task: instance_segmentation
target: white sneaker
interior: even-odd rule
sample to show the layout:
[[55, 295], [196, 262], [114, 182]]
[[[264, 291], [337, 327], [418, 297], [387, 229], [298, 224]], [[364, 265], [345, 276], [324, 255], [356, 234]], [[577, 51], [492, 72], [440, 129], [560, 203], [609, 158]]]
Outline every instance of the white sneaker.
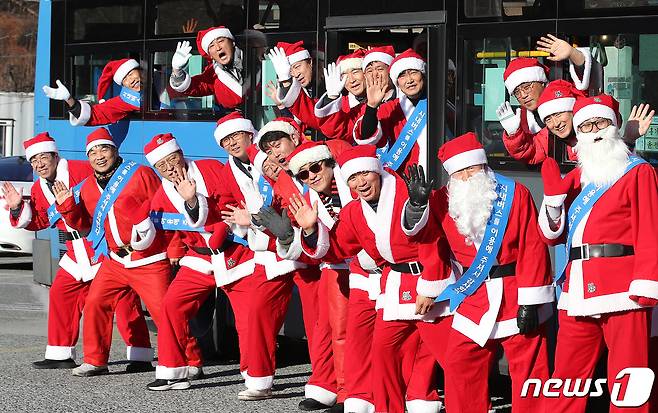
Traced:
[[259, 390], [251, 389], [247, 389], [238, 393], [238, 399], [245, 401], [252, 401], [259, 400], [268, 399], [272, 398], [272, 393], [271, 389]]
[[84, 363], [79, 366], [73, 369], [72, 370], [72, 375], [79, 377], [88, 377], [100, 375], [109, 374], [108, 366], [96, 366], [86, 363]]
[[187, 379], [190, 380], [198, 380], [204, 378], [204, 373], [201, 367], [192, 366], [188, 366], [188, 375]]

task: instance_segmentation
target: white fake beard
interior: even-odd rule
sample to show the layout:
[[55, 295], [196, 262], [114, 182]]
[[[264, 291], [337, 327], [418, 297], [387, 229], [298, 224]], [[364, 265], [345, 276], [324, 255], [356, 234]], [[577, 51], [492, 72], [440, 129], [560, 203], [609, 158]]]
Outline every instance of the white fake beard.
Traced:
[[[616, 126], [612, 125], [604, 129], [593, 133], [578, 133], [577, 138], [577, 143], [574, 147], [574, 151], [578, 157], [578, 163], [581, 170], [581, 181], [585, 184], [591, 183], [595, 185], [609, 185], [613, 183], [623, 175], [625, 168], [629, 161], [630, 152], [627, 146], [622, 139]], [[603, 139], [596, 142], [594, 140], [599, 137]]]
[[448, 210], [450, 217], [454, 220], [459, 233], [465, 236], [465, 243], [470, 246], [474, 243], [481, 244], [486, 228], [487, 222], [493, 208], [493, 201], [498, 197], [495, 191], [496, 185], [495, 180], [491, 171], [487, 169], [487, 172], [483, 171], [479, 172], [472, 176], [466, 181], [454, 178], [450, 178], [448, 186]]

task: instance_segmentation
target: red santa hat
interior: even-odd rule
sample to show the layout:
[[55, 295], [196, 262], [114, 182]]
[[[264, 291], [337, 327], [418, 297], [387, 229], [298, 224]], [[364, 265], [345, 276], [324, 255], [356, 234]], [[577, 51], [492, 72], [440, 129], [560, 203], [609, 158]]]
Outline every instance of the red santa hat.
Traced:
[[108, 145], [116, 147], [116, 145], [113, 140], [112, 136], [106, 128], [98, 128], [92, 132], [87, 136], [86, 153], [87, 153], [94, 147], [100, 145]]
[[257, 145], [253, 144], [247, 148], [247, 153], [249, 160], [254, 166], [262, 175], [263, 172], [263, 165], [268, 156], [265, 153], [259, 149]]
[[98, 82], [97, 91], [97, 97], [99, 101], [104, 98], [105, 95], [110, 86], [112, 81], [120, 86], [122, 85], [122, 81], [129, 72], [134, 69], [139, 68], [139, 63], [134, 59], [127, 58], [125, 59], [117, 60], [108, 62], [104, 67]]
[[619, 111], [619, 103], [614, 97], [604, 94], [595, 96], [589, 97], [583, 97], [576, 99], [573, 109], [573, 125], [576, 130], [583, 123], [589, 119], [597, 117], [609, 119], [615, 127], [621, 127], [622, 121]]
[[234, 37], [229, 29], [223, 26], [216, 27], [212, 27], [198, 32], [196, 42], [198, 51], [203, 57], [208, 58], [208, 49], [211, 43], [216, 39], [222, 37], [228, 38], [234, 41]]
[[549, 68], [540, 63], [537, 59], [521, 57], [511, 61], [505, 70], [503, 75], [505, 85], [510, 95], [513, 94], [515, 89], [521, 84], [528, 82], [548, 82]]
[[57, 153], [58, 151], [56, 144], [54, 139], [49, 136], [48, 132], [43, 132], [23, 142], [24, 150], [25, 148], [25, 155], [26, 159], [30, 160], [34, 155], [41, 153], [53, 152]]
[[394, 58], [390, 67], [389, 75], [392, 80], [397, 86], [397, 80], [399, 76], [403, 71], [411, 69], [417, 70], [424, 74], [426, 70], [426, 65], [424, 59], [416, 52], [412, 49], [407, 49], [399, 55]]
[[347, 179], [349, 179], [354, 174], [362, 172], [374, 172], [378, 174], [382, 174], [382, 166], [376, 154], [376, 146], [372, 145], [358, 145], [342, 152], [338, 157], [337, 161], [340, 167], [341, 175]]
[[240, 112], [236, 111], [224, 116], [218, 120], [214, 132], [214, 136], [217, 143], [221, 148], [221, 140], [233, 133], [240, 131], [251, 133], [253, 137], [258, 133], [253, 126], [251, 120], [244, 118]]
[[308, 141], [298, 146], [287, 158], [289, 170], [296, 176], [299, 172], [301, 167], [309, 163], [316, 162], [327, 159], [331, 159], [332, 155], [328, 147], [324, 144], [316, 142]]
[[395, 52], [393, 47], [389, 45], [385, 45], [368, 49], [365, 53], [363, 59], [362, 68], [365, 72], [366, 67], [371, 63], [377, 61], [384, 63], [389, 67], [395, 57]]
[[455, 172], [476, 165], [487, 164], [487, 157], [484, 148], [478, 140], [476, 135], [472, 132], [469, 132], [444, 143], [438, 151], [438, 157], [447, 173], [451, 175]]
[[350, 54], [339, 56], [337, 63], [341, 74], [344, 74], [355, 69], [362, 70], [362, 66], [363, 58], [365, 53], [364, 49], [359, 49]]
[[256, 138], [256, 142], [260, 141], [260, 140], [266, 133], [271, 132], [278, 131], [283, 132], [291, 136], [297, 134], [301, 138], [303, 132], [300, 126], [294, 119], [285, 117], [280, 117], [271, 121], [266, 124], [259, 130]]
[[302, 40], [294, 43], [280, 42], [277, 43], [276, 47], [282, 48], [288, 58], [289, 63], [292, 65], [300, 61], [312, 58], [308, 50], [304, 48], [304, 44]]
[[158, 162], [173, 153], [181, 150], [181, 149], [173, 135], [170, 132], [165, 134], [159, 134], [153, 137], [151, 141], [144, 146], [144, 153], [149, 163], [154, 166]]
[[564, 80], [557, 80], [549, 83], [539, 97], [537, 110], [540, 117], [543, 120], [550, 115], [561, 112], [571, 112], [577, 97], [583, 97], [582, 92], [574, 88], [573, 84]]

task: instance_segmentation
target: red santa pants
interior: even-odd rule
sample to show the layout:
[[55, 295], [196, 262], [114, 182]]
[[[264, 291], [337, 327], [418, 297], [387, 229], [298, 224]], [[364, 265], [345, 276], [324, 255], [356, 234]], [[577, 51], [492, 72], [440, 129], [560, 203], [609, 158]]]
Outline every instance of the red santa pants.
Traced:
[[543, 325], [536, 331], [527, 335], [516, 334], [508, 337], [497, 339], [489, 339], [483, 348], [471, 339], [454, 329], [450, 331], [446, 352], [445, 376], [446, 384], [446, 407], [452, 413], [486, 413], [489, 409], [489, 400], [488, 381], [490, 368], [493, 363], [499, 347], [502, 346], [509, 364], [509, 370], [512, 383], [512, 413], [543, 412], [542, 399], [528, 397], [522, 398], [520, 393], [527, 378], [539, 378], [543, 382], [548, 379], [548, 359], [545, 329]]
[[[446, 343], [453, 317], [442, 317], [431, 323], [411, 320], [383, 321], [383, 310], [378, 310], [373, 336], [372, 361], [373, 392], [376, 413], [403, 413], [405, 409], [405, 388], [407, 395], [407, 407], [409, 411], [438, 412], [440, 405], [434, 382], [436, 370], [436, 361], [443, 365]], [[409, 370], [409, 363], [404, 361], [407, 356], [414, 360], [410, 373], [405, 372]], [[416, 380], [430, 380], [432, 384], [417, 385]], [[420, 345], [417, 340], [415, 332], [420, 336]], [[409, 380], [404, 380], [408, 373]]]
[[[552, 377], [564, 380], [568, 378], [572, 381], [579, 378], [583, 380], [591, 378], [604, 345], [608, 348], [608, 387], [611, 391], [617, 374], [626, 367], [648, 367], [649, 353], [650, 309], [643, 309], [603, 314], [598, 318], [568, 316], [565, 310], [559, 310], [559, 325], [555, 361], [555, 370]], [[587, 397], [561, 397], [546, 399], [547, 411], [565, 413], [581, 413], [586, 411]], [[649, 403], [636, 408], [626, 408], [616, 407], [611, 402], [610, 413], [623, 412], [650, 412]], [[624, 398], [620, 393], [619, 398]]]
[[[271, 388], [276, 365], [276, 338], [283, 324], [292, 293], [293, 285], [297, 286], [301, 301], [304, 322], [308, 343], [312, 366], [314, 361], [313, 342], [314, 329], [317, 322], [319, 273], [318, 268], [311, 268], [296, 270], [290, 273], [278, 276], [270, 280], [267, 279], [264, 266], [257, 264], [253, 276], [253, 293], [250, 298], [249, 330], [248, 371], [244, 374], [247, 388], [260, 390]], [[316, 379], [313, 373], [309, 381]]]
[[[49, 292], [48, 333], [48, 344], [46, 348], [45, 358], [53, 360], [64, 360], [70, 358], [75, 358], [75, 346], [78, 340], [80, 320], [91, 282], [82, 282], [77, 280], [66, 271], [60, 268], [57, 273]], [[128, 355], [135, 358], [141, 351], [132, 351], [132, 349], [142, 349], [150, 351], [151, 347], [148, 329], [141, 308], [139, 298], [133, 291], [129, 291], [118, 302], [116, 308], [116, 320], [117, 328], [128, 348]]]
[[[110, 259], [104, 259], [89, 290], [84, 310], [83, 330], [84, 362], [97, 366], [106, 366], [108, 361], [112, 338], [112, 320], [118, 300], [123, 297], [132, 290], [143, 300], [157, 327], [160, 323], [161, 304], [169, 283], [171, 275], [171, 269], [168, 261], [163, 260], [136, 268], [125, 268], [122, 264]], [[149, 348], [144, 353], [144, 362], [152, 359], [153, 351]], [[137, 349], [132, 349], [137, 357], [141, 352]]]
[[[163, 298], [161, 323], [158, 328], [158, 365], [156, 369], [156, 379], [177, 379], [186, 378], [188, 373], [188, 366], [194, 366], [198, 367], [202, 365], [201, 354], [196, 341], [192, 336], [189, 329], [189, 320], [197, 314], [200, 306], [217, 287], [214, 275], [207, 275], [182, 265]], [[227, 295], [233, 309], [240, 348], [240, 363], [241, 371], [247, 370], [248, 320], [252, 295], [252, 278], [247, 276], [221, 288]]]

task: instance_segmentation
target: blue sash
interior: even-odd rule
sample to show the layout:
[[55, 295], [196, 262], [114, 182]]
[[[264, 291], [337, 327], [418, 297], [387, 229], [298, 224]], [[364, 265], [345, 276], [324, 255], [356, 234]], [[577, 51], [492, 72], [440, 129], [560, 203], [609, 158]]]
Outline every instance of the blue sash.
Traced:
[[421, 99], [418, 103], [410, 119], [407, 121], [392, 147], [380, 159], [383, 167], [387, 167], [393, 170], [398, 170], [402, 163], [410, 153], [413, 146], [419, 137], [421, 132], [425, 127], [427, 123], [427, 99]]
[[515, 184], [513, 180], [495, 173], [497, 183], [496, 188], [497, 198], [494, 202], [492, 213], [487, 223], [482, 243], [469, 269], [463, 274], [459, 280], [446, 288], [435, 301], [450, 300], [450, 308], [453, 312], [466, 297], [474, 293], [489, 276], [489, 272], [495, 262], [502, 243], [509, 218], [514, 195]]
[[124, 102], [129, 104], [138, 108], [141, 106], [141, 93], [126, 87], [122, 87], [119, 96]]
[[88, 239], [91, 243], [92, 247], [95, 251], [95, 259], [107, 251], [107, 246], [105, 238], [105, 230], [104, 223], [110, 209], [132, 176], [139, 166], [138, 162], [130, 161], [124, 161], [122, 165], [117, 169], [110, 179], [100, 196], [92, 217], [92, 224]]
[[273, 197], [273, 188], [265, 177], [265, 176], [261, 175], [258, 184], [259, 191], [264, 201], [263, 206], [266, 207], [271, 205]]
[[[56, 202], [48, 207], [47, 212], [47, 216], [50, 224], [50, 228], [54, 228], [59, 220], [62, 218], [61, 214], [57, 211], [56, 207], [57, 203]], [[75, 186], [72, 189], [73, 194], [75, 203], [77, 204], [79, 203], [80, 193], [81, 188], [86, 179]]]
[[[151, 211], [150, 216], [156, 230], [190, 231], [193, 232], [206, 232], [204, 227], [191, 227], [182, 213], [172, 213], [156, 211]], [[247, 241], [233, 234], [226, 235], [230, 241], [247, 246]]]
[[[564, 256], [566, 259], [562, 260], [561, 266], [555, 275], [555, 282], [558, 283], [564, 276], [566, 268], [568, 264], [568, 259], [575, 230], [583, 219], [591, 210], [594, 205], [601, 197], [613, 185], [602, 186], [598, 186], [591, 184], [586, 185], [581, 191], [570, 207], [568, 213], [568, 233], [566, 242], [564, 245]], [[623, 176], [635, 167], [647, 162], [636, 156], [631, 156], [622, 176]]]

